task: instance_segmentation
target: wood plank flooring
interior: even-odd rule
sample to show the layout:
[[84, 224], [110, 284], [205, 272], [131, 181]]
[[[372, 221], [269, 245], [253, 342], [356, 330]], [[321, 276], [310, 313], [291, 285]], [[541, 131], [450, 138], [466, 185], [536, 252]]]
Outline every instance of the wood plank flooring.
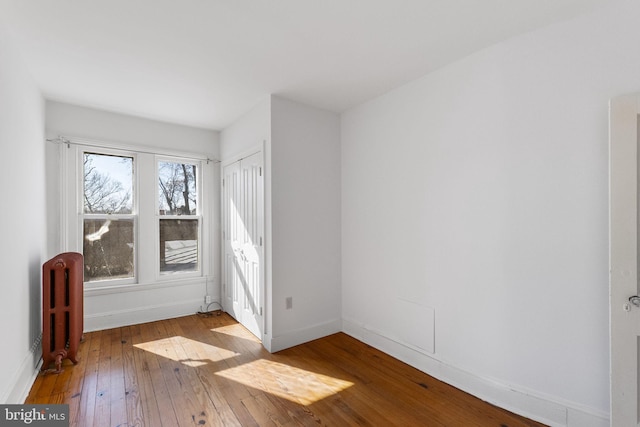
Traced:
[[227, 314], [209, 317], [192, 316], [89, 333], [80, 347], [77, 366], [65, 361], [62, 374], [39, 374], [25, 403], [69, 403], [71, 427], [175, 426], [453, 426], [538, 427], [542, 425], [488, 404], [441, 382], [369, 346], [341, 333], [273, 354], [263, 349], [259, 341]]

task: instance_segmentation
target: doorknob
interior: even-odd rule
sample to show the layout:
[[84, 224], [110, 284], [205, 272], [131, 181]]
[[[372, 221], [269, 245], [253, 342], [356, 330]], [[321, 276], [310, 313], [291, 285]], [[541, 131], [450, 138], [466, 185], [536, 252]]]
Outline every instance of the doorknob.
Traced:
[[629, 298], [629, 302], [635, 306], [638, 307], [640, 307], [640, 296], [633, 296]]

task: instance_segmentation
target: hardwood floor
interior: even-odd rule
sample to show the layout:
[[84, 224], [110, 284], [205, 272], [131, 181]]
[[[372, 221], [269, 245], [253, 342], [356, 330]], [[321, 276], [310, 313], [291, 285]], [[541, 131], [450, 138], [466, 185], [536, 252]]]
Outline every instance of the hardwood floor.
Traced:
[[192, 316], [84, 334], [86, 340], [80, 345], [79, 362], [76, 366], [65, 360], [63, 373], [39, 374], [25, 403], [69, 403], [71, 425], [80, 427], [103, 426], [306, 426], [482, 426], [510, 427], [542, 425], [480, 401], [346, 335], [341, 333], [273, 354], [266, 352], [256, 338], [229, 316], [224, 314], [210, 317]]

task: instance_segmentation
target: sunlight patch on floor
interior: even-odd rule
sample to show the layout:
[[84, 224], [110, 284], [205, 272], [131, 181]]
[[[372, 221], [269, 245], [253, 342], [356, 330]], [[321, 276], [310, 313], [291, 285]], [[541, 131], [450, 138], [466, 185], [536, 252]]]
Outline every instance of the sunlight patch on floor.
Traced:
[[286, 399], [304, 405], [308, 405], [340, 392], [354, 385], [350, 382], [276, 362], [261, 359], [215, 373], [220, 376]]
[[246, 328], [240, 324], [233, 324], [231, 325], [217, 327], [210, 330], [214, 332], [220, 333], [238, 338], [248, 339], [255, 342], [260, 343], [261, 341], [250, 332]]
[[[173, 336], [175, 337], [166, 338], [133, 345], [135, 347], [175, 361], [181, 362], [185, 365], [193, 367], [201, 366], [212, 362], [216, 362], [235, 357], [238, 353], [188, 338], [180, 336]], [[187, 354], [192, 355], [196, 354], [200, 356], [200, 359], [187, 358]]]

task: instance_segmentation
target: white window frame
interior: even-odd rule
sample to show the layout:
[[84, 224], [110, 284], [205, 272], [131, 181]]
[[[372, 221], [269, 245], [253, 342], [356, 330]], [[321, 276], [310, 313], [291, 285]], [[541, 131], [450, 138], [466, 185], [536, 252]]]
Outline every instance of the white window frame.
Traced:
[[[215, 204], [210, 200], [204, 200], [204, 194], [209, 195], [208, 181], [212, 179], [215, 162], [211, 162], [207, 156], [192, 153], [168, 150], [153, 147], [65, 137], [60, 147], [62, 172], [60, 184], [61, 208], [61, 252], [71, 251], [83, 253], [83, 152], [134, 157], [134, 206], [132, 214], [136, 215], [134, 235], [135, 242], [134, 257], [134, 278], [106, 280], [85, 282], [85, 292], [89, 294], [103, 294], [146, 289], [187, 285], [212, 279], [213, 258], [216, 254], [216, 249], [212, 243], [212, 227], [210, 223], [214, 215]], [[157, 159], [199, 165], [196, 188], [198, 193], [197, 213], [199, 218], [198, 237], [198, 271], [161, 274], [159, 266], [159, 220], [158, 216]], [[142, 249], [142, 242], [150, 242]]]
[[[138, 283], [138, 269], [139, 231], [138, 198], [139, 189], [137, 173], [137, 156], [135, 152], [117, 150], [106, 148], [99, 148], [87, 146], [79, 146], [77, 152], [78, 170], [78, 185], [76, 194], [78, 218], [78, 252], [83, 253], [84, 239], [84, 220], [88, 218], [91, 219], [107, 219], [115, 217], [126, 219], [133, 219], [133, 236], [134, 242], [133, 257], [134, 273], [132, 277], [116, 279], [108, 279], [89, 281], [85, 281], [84, 285], [88, 287], [110, 287], [135, 284]], [[131, 214], [88, 214], [84, 212], [84, 154], [107, 155], [121, 157], [129, 157], [133, 159], [132, 184], [132, 210]]]
[[[155, 158], [155, 181], [156, 185], [155, 190], [156, 242], [156, 280], [162, 281], [167, 280], [174, 280], [178, 278], [182, 278], [203, 277], [203, 235], [202, 226], [203, 222], [202, 207], [202, 161], [182, 158], [182, 157], [156, 155]], [[198, 240], [197, 250], [198, 256], [198, 267], [196, 271], [173, 272], [160, 272], [160, 221], [164, 219], [177, 219], [198, 220], [198, 226], [197, 234]], [[160, 197], [157, 185], [159, 181], [159, 165], [162, 162], [196, 165], [196, 215], [159, 215]]]

